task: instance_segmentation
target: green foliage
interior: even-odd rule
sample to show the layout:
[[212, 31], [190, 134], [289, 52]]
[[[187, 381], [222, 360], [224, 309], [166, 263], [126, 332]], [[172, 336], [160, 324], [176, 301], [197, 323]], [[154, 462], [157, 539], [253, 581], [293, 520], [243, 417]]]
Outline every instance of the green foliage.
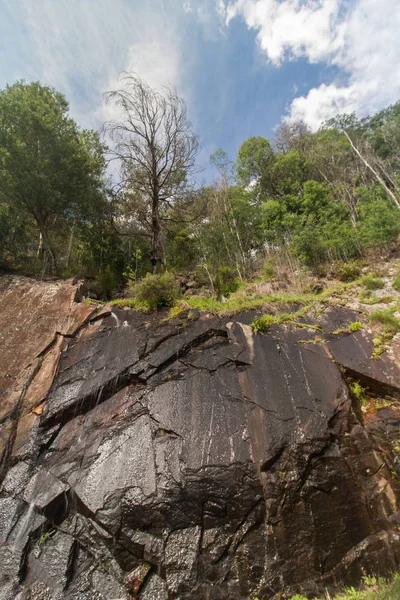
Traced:
[[[400, 576], [396, 573], [389, 581], [382, 578], [369, 577], [365, 577], [362, 585], [359, 590], [358, 590], [353, 587], [348, 587], [343, 590], [344, 591], [334, 596], [330, 595], [331, 600], [398, 600], [400, 597]], [[299, 596], [295, 596], [295, 600], [299, 600]], [[300, 596], [300, 600], [304, 600], [302, 596]], [[325, 598], [321, 598], [318, 600], [326, 600]], [[294, 600], [293, 597], [289, 600]]]
[[358, 264], [352, 261], [343, 263], [343, 262], [337, 263], [335, 267], [335, 274], [338, 279], [343, 282], [351, 282], [356, 280], [360, 275], [360, 268]]
[[360, 279], [360, 283], [368, 290], [372, 291], [373, 290], [381, 289], [384, 287], [384, 283], [382, 279], [374, 276], [372, 275], [366, 275]]
[[349, 325], [349, 330], [350, 332], [354, 332], [358, 331], [362, 329], [362, 324], [359, 322], [354, 322]]
[[366, 406], [367, 402], [367, 398], [365, 389], [361, 386], [360, 382], [356, 381], [354, 381], [350, 383], [350, 389], [353, 394], [357, 399], [359, 402], [361, 406]]
[[267, 332], [276, 322], [276, 317], [273, 315], [266, 314], [259, 318], [254, 320], [251, 325], [255, 333], [262, 332]]
[[397, 290], [395, 291], [400, 291], [400, 274], [397, 274], [395, 278], [392, 285], [393, 289]]
[[99, 280], [101, 288], [101, 294], [103, 299], [110, 300], [113, 296], [117, 283], [116, 277], [111, 268], [110, 265], [107, 265], [103, 272], [99, 276]]
[[219, 297], [223, 296], [228, 297], [240, 287], [240, 281], [237, 275], [233, 269], [227, 266], [220, 266], [217, 271], [214, 282], [215, 291]]
[[263, 278], [267, 281], [274, 279], [275, 275], [275, 270], [274, 266], [270, 260], [267, 260], [264, 265], [263, 268], [262, 272]]
[[[104, 199], [103, 177], [105, 166], [102, 147], [97, 132], [80, 130], [68, 114], [68, 104], [64, 96], [48, 86], [35, 82], [29, 84], [20, 81], [0, 91], [0, 198], [1, 228], [4, 229], [4, 205], [11, 214], [19, 215], [18, 219], [23, 226], [25, 239], [29, 240], [25, 250], [28, 256], [36, 253], [42, 259], [43, 267], [55, 273], [60, 267], [60, 255], [67, 266], [69, 258], [69, 241], [79, 235], [81, 226], [85, 227], [90, 214], [95, 212]], [[8, 263], [18, 262], [18, 255], [11, 244], [7, 244]]]
[[[139, 167], [126, 163], [124, 175], [136, 184], [117, 193], [106, 189], [104, 149], [96, 132], [81, 130], [68, 114], [68, 103], [62, 94], [45, 85], [21, 81], [0, 91], [0, 268], [17, 270], [27, 274], [82, 275], [91, 281], [93, 295], [108, 299], [128, 282], [130, 288], [163, 259], [169, 269], [187, 272], [217, 297], [192, 300], [205, 310], [228, 312], [264, 304], [261, 298], [246, 297], [239, 289], [242, 281], [260, 277], [275, 284], [303, 281], [307, 268], [315, 274], [333, 275], [347, 284], [360, 277], [361, 258], [371, 251], [386, 249], [398, 240], [400, 232], [400, 211], [370, 170], [363, 167], [344, 133], [348, 131], [359, 149], [385, 178], [395, 192], [400, 183], [400, 102], [360, 122], [354, 115], [336, 117], [314, 134], [301, 124], [282, 125], [275, 144], [260, 135], [245, 140], [240, 147], [235, 165], [222, 149], [214, 153], [210, 161], [219, 173], [213, 185], [193, 190], [187, 187], [187, 172], [180, 167], [158, 199], [158, 232], [156, 241], [150, 218], [149, 188]], [[365, 303], [392, 302], [391, 297], [379, 298], [369, 292], [383, 287], [381, 275], [375, 274], [361, 279], [366, 291], [359, 298]], [[149, 290], [152, 301], [134, 299], [138, 307], [170, 304], [175, 293], [155, 301], [157, 293]], [[400, 275], [394, 279], [393, 288], [400, 292]], [[192, 135], [193, 157], [198, 143]], [[228, 299], [224, 306], [218, 300], [223, 296]]]
[[252, 137], [243, 142], [239, 149], [237, 161], [237, 173], [239, 181], [245, 186], [255, 182], [260, 186], [261, 190], [267, 187], [271, 176], [270, 169], [274, 161], [274, 154], [270, 143], [266, 138], [260, 137]]
[[57, 529], [53, 527], [47, 531], [43, 533], [40, 537], [38, 542], [39, 546], [42, 546], [57, 533]]
[[387, 245], [396, 240], [400, 232], [400, 212], [386, 196], [380, 187], [372, 186], [355, 189], [355, 193], [358, 198], [358, 207], [359, 219], [358, 226], [361, 244], [365, 248], [372, 248]]
[[180, 291], [173, 274], [169, 272], [166, 272], [161, 274], [148, 274], [139, 282], [135, 285], [134, 290], [135, 296], [138, 301], [151, 309], [159, 309], [163, 307], [171, 308], [179, 297]]
[[393, 316], [394, 309], [386, 309], [388, 310], [376, 311], [370, 314], [370, 319], [372, 323], [380, 324], [383, 328], [383, 331], [394, 335], [395, 334], [400, 331], [400, 320]]

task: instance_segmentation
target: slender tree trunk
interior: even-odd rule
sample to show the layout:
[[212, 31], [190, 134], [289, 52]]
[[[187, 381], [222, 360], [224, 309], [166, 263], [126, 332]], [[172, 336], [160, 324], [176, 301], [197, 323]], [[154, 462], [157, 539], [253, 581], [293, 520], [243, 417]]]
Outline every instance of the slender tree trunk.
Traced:
[[41, 232], [39, 232], [39, 240], [37, 252], [37, 256], [38, 258], [43, 250], [43, 237]]
[[162, 249], [161, 244], [161, 228], [159, 210], [159, 199], [157, 195], [154, 195], [152, 203], [152, 217], [151, 221], [152, 229], [152, 255], [151, 260], [153, 267], [153, 274], [156, 274], [158, 264], [161, 262], [161, 253]]
[[68, 268], [72, 249], [74, 234], [75, 227], [76, 223], [76, 216], [71, 227], [70, 235], [69, 240], [66, 257], [66, 268]]
[[390, 190], [382, 178], [379, 174], [367, 161], [361, 154], [357, 148], [352, 141], [346, 130], [342, 130], [348, 140], [353, 150], [368, 169], [372, 172], [375, 177], [395, 203], [400, 210], [400, 204], [397, 198], [394, 193]]
[[55, 254], [49, 239], [47, 230], [43, 230], [42, 234], [43, 236], [43, 244], [47, 254], [50, 260], [50, 270], [52, 275], [55, 275], [57, 271], [57, 262]]

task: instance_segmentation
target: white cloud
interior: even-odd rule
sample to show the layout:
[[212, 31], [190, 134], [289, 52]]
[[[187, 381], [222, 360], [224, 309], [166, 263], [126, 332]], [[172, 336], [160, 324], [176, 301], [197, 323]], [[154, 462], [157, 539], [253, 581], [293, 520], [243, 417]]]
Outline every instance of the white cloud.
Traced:
[[242, 15], [249, 27], [258, 30], [257, 38], [261, 49], [273, 64], [279, 66], [284, 59], [286, 53], [293, 57], [307, 56], [311, 62], [316, 62], [332, 54], [341, 42], [334, 35], [335, 25], [338, 19], [340, 0], [325, 0], [321, 1], [309, 0], [305, 2], [298, 0], [285, 0], [281, 2], [277, 0], [238, 0], [226, 6], [226, 23], [228, 24], [235, 16]]
[[347, 83], [328, 82], [310, 90], [306, 96], [295, 98], [289, 108], [288, 120], [303, 120], [314, 129], [324, 120], [342, 112], [356, 111], [361, 116], [375, 111], [400, 98], [400, 4], [398, 0], [357, 0], [354, 4], [344, 0], [236, 0], [225, 5], [224, 17], [227, 25], [235, 17], [243, 18], [248, 27], [256, 30], [259, 47], [271, 63], [279, 67], [283, 61], [304, 57], [311, 63], [323, 63], [340, 68], [341, 76], [346, 75]]
[[167, 84], [180, 88], [178, 21], [174, 13], [174, 0], [152, 0], [145, 3], [131, 3], [124, 0], [71, 0], [65, 1], [43, 0], [21, 0], [24, 10], [24, 26], [31, 41], [35, 60], [34, 66], [30, 65], [28, 77], [38, 79], [55, 87], [64, 93], [71, 102], [72, 115], [84, 126], [96, 127], [107, 115], [107, 110], [102, 105], [101, 96], [103, 92], [116, 86], [119, 73], [124, 70], [134, 70], [153, 87]]

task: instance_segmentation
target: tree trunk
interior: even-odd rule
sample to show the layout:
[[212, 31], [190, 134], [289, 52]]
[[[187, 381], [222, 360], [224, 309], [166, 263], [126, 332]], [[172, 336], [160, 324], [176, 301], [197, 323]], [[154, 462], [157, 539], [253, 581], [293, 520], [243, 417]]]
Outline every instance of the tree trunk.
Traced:
[[49, 257], [50, 261], [50, 271], [52, 275], [55, 275], [57, 271], [57, 264], [56, 257], [50, 242], [47, 231], [43, 229], [42, 233], [43, 239], [43, 244], [46, 251]]
[[73, 223], [73, 225], [72, 223], [70, 234], [65, 263], [66, 263], [66, 268], [68, 268], [72, 249], [74, 234], [75, 227], [76, 221], [76, 216]]
[[159, 211], [159, 200], [158, 196], [154, 196], [152, 203], [152, 218], [151, 222], [152, 230], [152, 253], [151, 260], [153, 267], [153, 274], [156, 274], [158, 264], [161, 262], [162, 255], [161, 238], [161, 227]]
[[351, 146], [354, 151], [364, 164], [373, 174], [377, 180], [382, 186], [395, 203], [400, 210], [400, 204], [397, 198], [394, 193], [390, 190], [382, 178], [377, 172], [367, 161], [361, 154], [357, 148], [352, 141], [346, 130], [342, 130], [348, 140]]
[[39, 232], [39, 240], [37, 252], [37, 259], [43, 251], [43, 237], [41, 232]]

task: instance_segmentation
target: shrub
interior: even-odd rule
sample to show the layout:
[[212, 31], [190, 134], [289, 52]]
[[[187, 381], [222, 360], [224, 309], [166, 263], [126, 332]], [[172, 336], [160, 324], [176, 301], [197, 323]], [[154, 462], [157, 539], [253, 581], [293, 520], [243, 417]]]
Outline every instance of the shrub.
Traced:
[[269, 260], [265, 262], [263, 269], [263, 278], [267, 281], [274, 279], [275, 275], [275, 270], [273, 265], [271, 261]]
[[384, 191], [380, 188], [363, 187], [356, 190], [359, 200], [357, 207], [359, 214], [358, 228], [361, 242], [363, 248], [380, 247], [387, 245], [396, 240], [400, 231], [400, 215], [398, 210], [394, 205], [389, 198], [385, 196]]
[[165, 273], [152, 275], [148, 273], [139, 283], [137, 283], [134, 289], [137, 300], [152, 309], [158, 309], [164, 307], [172, 307], [179, 296], [179, 288], [172, 273]]
[[383, 311], [376, 311], [370, 314], [370, 318], [371, 322], [380, 324], [383, 326], [383, 330], [386, 332], [395, 335], [400, 329], [400, 320], [393, 316], [393, 311], [390, 309]]
[[240, 281], [235, 272], [231, 267], [225, 266], [220, 266], [217, 271], [214, 282], [214, 286], [218, 296], [225, 296], [227, 297], [238, 289], [240, 285]]
[[270, 328], [270, 327], [276, 323], [276, 317], [272, 315], [268, 314], [266, 314], [259, 318], [254, 320], [251, 325], [252, 328], [255, 333], [260, 332], [267, 332]]
[[384, 287], [384, 283], [382, 279], [374, 276], [375, 275], [367, 275], [363, 277], [360, 280], [362, 284], [367, 289], [371, 291], [374, 290], [381, 289]]
[[102, 298], [109, 300], [112, 298], [115, 289], [117, 285], [116, 277], [111, 268], [110, 265], [107, 265], [104, 271], [100, 274], [99, 278], [101, 293]]
[[360, 268], [358, 264], [352, 261], [345, 263], [340, 262], [335, 264], [334, 273], [339, 280], [345, 282], [351, 282], [357, 279], [360, 275]]
[[359, 322], [354, 322], [349, 325], [349, 331], [354, 332], [358, 331], [362, 329], [362, 324]]
[[400, 274], [398, 274], [394, 280], [393, 283], [392, 287], [397, 291], [400, 291]]

